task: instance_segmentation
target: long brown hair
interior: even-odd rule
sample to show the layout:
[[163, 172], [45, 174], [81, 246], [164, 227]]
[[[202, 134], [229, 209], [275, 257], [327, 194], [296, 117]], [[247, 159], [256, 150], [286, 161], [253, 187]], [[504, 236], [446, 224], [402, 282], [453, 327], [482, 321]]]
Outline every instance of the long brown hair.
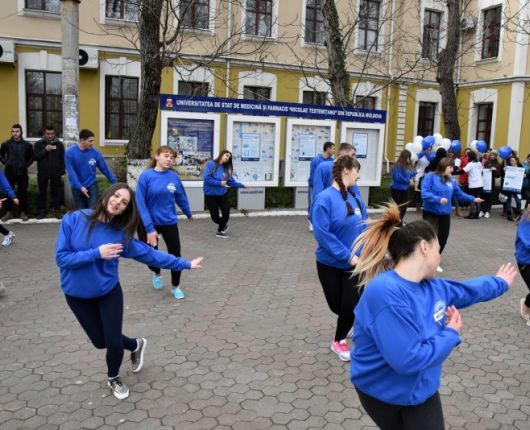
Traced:
[[175, 159], [177, 158], [178, 154], [176, 150], [175, 151], [172, 147], [165, 145], [161, 145], [157, 150], [147, 166], [146, 169], [148, 169], [156, 167], [157, 163], [157, 161], [155, 157], [158, 156], [163, 153], [167, 152], [173, 155]]
[[[131, 239], [137, 231], [141, 235], [143, 225], [136, 206], [135, 199], [135, 192], [125, 183], [117, 183], [112, 185], [104, 192], [100, 196], [97, 201], [96, 206], [92, 214], [88, 215], [89, 225], [88, 237], [98, 222], [107, 222], [115, 229], [124, 231], [127, 239]], [[111, 216], [107, 208], [110, 197], [119, 190], [126, 189], [130, 195], [129, 203], [122, 214]]]
[[396, 162], [396, 165], [398, 165], [402, 167], [407, 170], [412, 170], [413, 165], [412, 162], [412, 158], [411, 160], [412, 155], [410, 151], [405, 149], [403, 150], [402, 150]]
[[381, 218], [367, 221], [369, 226], [367, 230], [360, 234], [353, 245], [353, 254], [362, 249], [358, 262], [353, 273], [359, 275], [359, 285], [364, 286], [379, 273], [392, 267], [401, 259], [410, 256], [414, 251], [421, 239], [431, 243], [437, 237], [435, 231], [429, 223], [423, 220], [417, 220], [398, 228], [401, 222], [399, 208], [394, 201], [387, 203]]
[[[222, 150], [218, 156], [213, 160], [216, 164], [217, 166], [222, 165], [225, 173], [225, 177], [228, 179], [232, 175], [233, 171], [232, 156], [231, 152], [227, 150]], [[229, 155], [230, 153], [230, 158], [226, 163], [222, 164], [221, 165], [221, 160], [223, 156], [228, 153]]]
[[346, 203], [347, 208], [348, 212], [348, 216], [352, 216], [354, 212], [353, 208], [347, 199], [348, 197], [348, 192], [342, 180], [342, 172], [346, 169], [350, 170], [353, 169], [360, 170], [360, 163], [354, 158], [348, 155], [342, 155], [337, 158], [333, 165], [332, 171], [333, 179], [338, 185], [343, 199]]
[[455, 164], [453, 159], [449, 157], [445, 157], [441, 159], [440, 159], [436, 167], [436, 169], [434, 173], [439, 175], [444, 183], [445, 182], [450, 178], [445, 176], [445, 172], [446, 168], [450, 166], [454, 166]]

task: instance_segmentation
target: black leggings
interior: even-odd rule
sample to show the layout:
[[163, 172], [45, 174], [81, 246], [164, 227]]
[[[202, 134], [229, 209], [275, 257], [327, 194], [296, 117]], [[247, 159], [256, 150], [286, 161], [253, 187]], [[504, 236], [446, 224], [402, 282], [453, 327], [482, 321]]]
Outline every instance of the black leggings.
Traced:
[[4, 236], [9, 234], [9, 230], [7, 230], [4, 226], [0, 224], [0, 233], [4, 235]]
[[89, 299], [73, 297], [65, 294], [66, 302], [93, 344], [98, 349], [107, 349], [106, 358], [109, 378], [118, 376], [124, 353], [124, 349], [134, 351], [137, 347], [137, 341], [122, 334], [123, 314], [123, 293], [119, 283], [109, 292], [103, 296]]
[[[205, 202], [208, 209], [210, 213], [211, 218], [214, 223], [218, 224], [218, 233], [225, 229], [229, 219], [230, 213], [230, 206], [228, 198], [228, 193], [223, 194], [225, 195], [219, 196], [213, 196], [205, 195]], [[221, 210], [221, 217], [219, 214], [219, 210]]]
[[[530, 290], [530, 265], [528, 264], [517, 263], [518, 268], [522, 278], [526, 285], [529, 290]], [[525, 305], [530, 308], [530, 293], [528, 293], [525, 300]]]
[[[481, 196], [483, 192], [483, 187], [478, 187], [480, 188], [469, 188], [468, 191], [469, 194], [475, 197], [479, 197]], [[474, 202], [473, 202], [471, 203], [470, 204], [469, 215], [474, 215], [479, 213], [480, 209], [480, 204], [478, 204]]]
[[354, 310], [360, 298], [360, 292], [358, 288], [358, 277], [351, 274], [349, 270], [343, 270], [323, 264], [317, 261], [317, 270], [320, 282], [322, 286], [326, 300], [331, 311], [338, 316], [335, 337], [335, 341], [339, 341], [345, 339], [354, 322]]
[[410, 406], [403, 406], [386, 403], [368, 395], [356, 388], [361, 404], [367, 413], [381, 430], [444, 430], [444, 423], [442, 407], [440, 397], [438, 392], [433, 395], [422, 404]]
[[[181, 248], [179, 235], [178, 224], [173, 225], [159, 226], [155, 225], [155, 230], [161, 235], [165, 242], [168, 249], [168, 253], [177, 257], [181, 257]], [[181, 271], [173, 271], [172, 269], [171, 274], [172, 283], [173, 287], [178, 287], [180, 284]], [[156, 267], [148, 266], [150, 270], [159, 275], [162, 269]], [[158, 249], [158, 245], [153, 248]]]
[[400, 218], [402, 222], [407, 210], [407, 206], [410, 200], [409, 195], [409, 189], [404, 190], [400, 190], [391, 188], [391, 198], [399, 205]]
[[450, 214], [444, 215], [439, 215], [423, 210], [423, 219], [429, 222], [433, 227], [437, 235], [439, 241], [440, 247], [440, 253], [442, 253], [446, 245], [448, 239], [450, 228]]

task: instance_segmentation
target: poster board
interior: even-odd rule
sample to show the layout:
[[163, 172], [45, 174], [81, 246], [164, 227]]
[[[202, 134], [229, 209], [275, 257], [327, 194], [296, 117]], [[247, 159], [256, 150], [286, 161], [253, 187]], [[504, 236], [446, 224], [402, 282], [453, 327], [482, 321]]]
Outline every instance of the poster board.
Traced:
[[206, 162], [219, 154], [220, 124], [220, 114], [193, 113], [172, 111], [161, 111], [161, 145], [168, 145], [178, 152], [175, 169], [186, 187], [203, 187], [203, 168]]
[[502, 190], [512, 192], [519, 193], [521, 192], [524, 179], [524, 173], [525, 169], [522, 167], [507, 166], [505, 169], [505, 173]]
[[357, 150], [357, 158], [361, 165], [360, 178], [357, 184], [361, 187], [366, 186], [381, 186], [382, 161], [384, 144], [384, 124], [374, 123], [348, 122], [341, 122], [341, 133], [340, 138], [341, 142], [348, 142], [355, 146]]
[[281, 119], [277, 117], [270, 117], [235, 115], [227, 115], [227, 135], [226, 148], [232, 152], [233, 168], [233, 176], [239, 182], [251, 187], [273, 187], [278, 185], [279, 173], [279, 159], [280, 137]]
[[321, 154], [324, 143], [328, 141], [335, 142], [336, 121], [326, 120], [316, 120], [288, 119], [287, 124], [285, 162], [285, 173], [284, 178], [285, 186], [305, 187], [308, 186], [307, 180], [310, 172], [310, 164], [312, 160], [316, 155]]

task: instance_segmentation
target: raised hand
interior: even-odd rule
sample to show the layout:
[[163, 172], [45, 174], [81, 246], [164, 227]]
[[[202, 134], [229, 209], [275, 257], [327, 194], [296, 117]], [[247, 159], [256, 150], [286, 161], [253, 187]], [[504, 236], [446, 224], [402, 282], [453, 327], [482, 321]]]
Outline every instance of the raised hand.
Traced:
[[448, 319], [446, 326], [453, 329], [459, 333], [461, 332], [462, 328], [462, 320], [461, 316], [459, 312], [456, 308], [455, 306], [449, 306], [446, 311], [446, 315]]
[[495, 276], [504, 279], [507, 283], [509, 287], [511, 287], [513, 283], [514, 279], [517, 274], [517, 272], [513, 265], [511, 263], [507, 263], [502, 265], [501, 266], [498, 270]]

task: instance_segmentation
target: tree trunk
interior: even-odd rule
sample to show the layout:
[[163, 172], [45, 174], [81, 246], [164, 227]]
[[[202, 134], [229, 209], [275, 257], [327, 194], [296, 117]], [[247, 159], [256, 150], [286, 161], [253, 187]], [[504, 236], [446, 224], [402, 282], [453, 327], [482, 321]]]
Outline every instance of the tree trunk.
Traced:
[[163, 55], [160, 42], [160, 20], [164, 0], [141, 0], [139, 20], [139, 33], [141, 64], [141, 83], [137, 117], [127, 149], [128, 169], [127, 179], [130, 185], [135, 187], [137, 178], [139, 174], [138, 167], [145, 165], [145, 160], [150, 159], [152, 139], [156, 125], [157, 116], [159, 107], [159, 100], [161, 84], [161, 76], [163, 68]]
[[459, 49], [461, 33], [460, 26], [460, 0], [447, 0], [448, 19], [447, 26], [447, 46], [438, 54], [438, 66], [436, 79], [440, 85], [440, 91], [442, 98], [442, 110], [446, 136], [451, 139], [460, 139], [460, 128], [458, 120], [458, 111], [456, 99], [456, 92], [454, 80], [454, 71]]
[[350, 86], [349, 75], [346, 68], [346, 54], [336, 5], [334, 0], [324, 0], [322, 7], [323, 20], [328, 58], [328, 71], [331, 89], [335, 105], [346, 107], [353, 107], [350, 92]]

